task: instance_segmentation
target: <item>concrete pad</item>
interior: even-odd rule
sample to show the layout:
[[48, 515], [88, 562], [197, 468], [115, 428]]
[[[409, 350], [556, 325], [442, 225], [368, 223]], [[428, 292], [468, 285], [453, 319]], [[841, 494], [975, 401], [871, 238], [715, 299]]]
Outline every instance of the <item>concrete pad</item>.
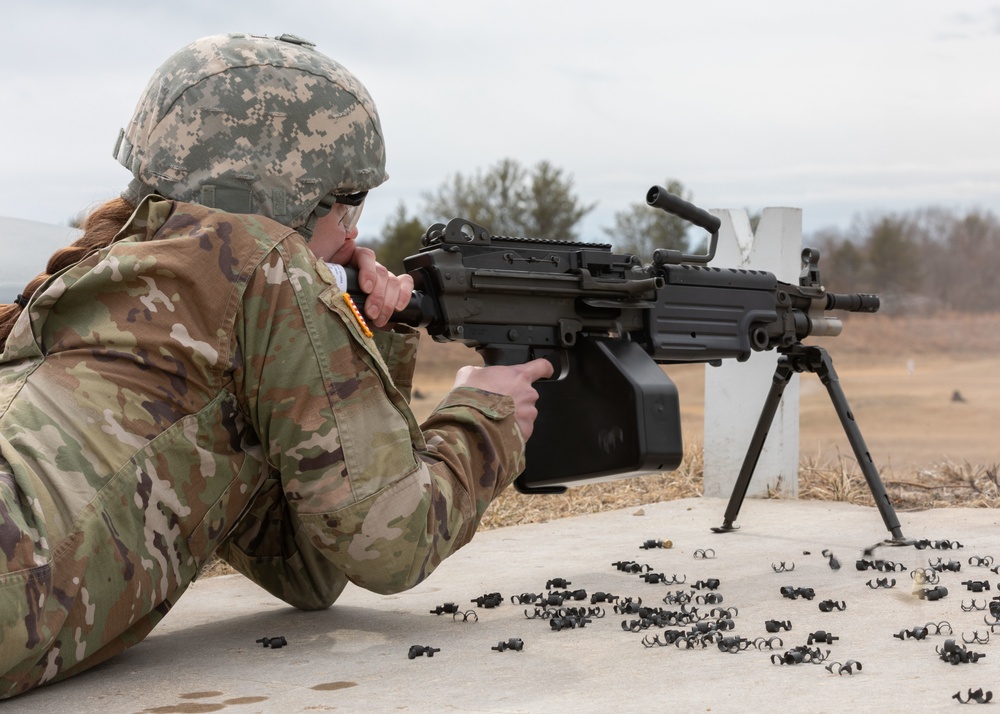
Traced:
[[[995, 597], [1000, 575], [968, 563], [971, 556], [1000, 558], [996, 510], [954, 509], [899, 514], [904, 534], [913, 539], [961, 541], [961, 550], [881, 547], [874, 557], [901, 563], [906, 572], [857, 571], [863, 549], [888, 535], [876, 510], [832, 502], [747, 500], [735, 534], [713, 534], [708, 528], [721, 524], [726, 500], [701, 497], [635, 508], [485, 532], [439, 568], [425, 583], [399, 595], [379, 596], [351, 587], [331, 609], [316, 613], [296, 612], [238, 575], [199, 580], [147, 641], [88, 673], [1, 704], [3, 712], [257, 712], [290, 711], [530, 712], [687, 711], [736, 712], [777, 709], [796, 712], [883, 711], [937, 711], [958, 705], [952, 695], [979, 689], [1000, 691], [1000, 631], [987, 643], [964, 646], [987, 657], [957, 666], [942, 661], [935, 650], [947, 640], [988, 634], [989, 611], [964, 610]], [[722, 594], [721, 608], [739, 608], [728, 636], [767, 638], [766, 619], [792, 622], [773, 651], [750, 648], [731, 655], [710, 644], [707, 648], [645, 647], [642, 639], [665, 633], [656, 626], [639, 632], [623, 631], [621, 624], [638, 616], [617, 614], [605, 603], [606, 616], [574, 629], [553, 630], [548, 619], [527, 619], [533, 607], [512, 604], [510, 596], [543, 592], [554, 577], [569, 580], [568, 590], [602, 591], [672, 610], [661, 598], [674, 591]], [[961, 571], [940, 574], [949, 596], [935, 602], [916, 598], [909, 571], [939, 560], [961, 562]], [[813, 644], [830, 655], [822, 664], [774, 665], [771, 658], [801, 644], [820, 629], [839, 638], [829, 644]], [[636, 561], [685, 584], [652, 584], [612, 566], [615, 561]], [[954, 632], [900, 641], [893, 634], [945, 620]], [[430, 612], [448, 601], [478, 615], [478, 622]], [[472, 600], [496, 591], [505, 597], [499, 608], [479, 608]], [[814, 588], [814, 600], [784, 598], [780, 588]], [[827, 663], [860, 661], [853, 675], [827, 671]], [[257, 638], [283, 636], [289, 644], [279, 649], [263, 648]], [[432, 656], [407, 657], [412, 644], [441, 649]], [[970, 593], [963, 581], [989, 581], [990, 591]], [[523, 640], [522, 651], [492, 649], [512, 638]], [[671, 539], [671, 549], [640, 547], [651, 539]], [[716, 591], [690, 587], [712, 577], [722, 582]], [[846, 610], [820, 611], [820, 601], [844, 602]], [[843, 567], [833, 571], [822, 550], [830, 550]], [[896, 580], [895, 588], [871, 588], [879, 579]], [[714, 549], [714, 558], [695, 559], [697, 549]], [[783, 563], [793, 571], [777, 573], [771, 567]], [[591, 607], [589, 599], [565, 605]]]

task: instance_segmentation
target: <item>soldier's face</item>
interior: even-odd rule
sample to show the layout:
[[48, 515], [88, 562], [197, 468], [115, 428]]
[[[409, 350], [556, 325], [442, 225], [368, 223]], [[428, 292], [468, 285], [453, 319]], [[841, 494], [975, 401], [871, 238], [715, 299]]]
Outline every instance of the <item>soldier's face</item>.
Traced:
[[327, 262], [342, 264], [348, 264], [355, 249], [355, 240], [358, 234], [357, 226], [345, 230], [342, 220], [349, 207], [343, 204], [335, 204], [331, 210], [317, 221], [309, 246], [317, 257]]

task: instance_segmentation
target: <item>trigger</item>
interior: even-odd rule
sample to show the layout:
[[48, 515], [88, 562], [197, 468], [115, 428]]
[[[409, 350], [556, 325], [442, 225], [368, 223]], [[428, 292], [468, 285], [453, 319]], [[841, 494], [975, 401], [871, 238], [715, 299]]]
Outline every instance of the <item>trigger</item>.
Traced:
[[553, 375], [545, 380], [541, 381], [557, 381], [566, 378], [569, 372], [569, 362], [567, 353], [563, 350], [546, 353], [539, 356], [550, 362], [553, 366]]

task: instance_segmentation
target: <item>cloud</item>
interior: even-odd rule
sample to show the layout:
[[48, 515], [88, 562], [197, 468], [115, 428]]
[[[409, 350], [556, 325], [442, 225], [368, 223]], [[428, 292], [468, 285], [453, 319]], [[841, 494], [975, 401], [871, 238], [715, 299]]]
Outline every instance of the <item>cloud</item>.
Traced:
[[1000, 65], [1000, 5], [982, 0], [947, 5], [931, 0], [912, 0], [905, 5], [853, 0], [823, 4], [788, 0], [760, 3], [714, 0], [704, 3], [630, 2], [610, 13], [607, 3], [594, 0], [512, 0], [491, 4], [452, 0], [369, 0], [363, 3], [247, 0], [237, 5], [190, 0], [142, 5], [123, 0], [18, 2], [5, 10], [5, 27], [14, 28], [0, 45], [0, 96], [5, 97], [0, 129], [0, 214], [61, 224], [91, 203], [116, 195], [130, 177], [109, 155], [118, 130], [128, 119], [148, 76], [172, 52], [198, 36], [233, 30], [303, 35], [358, 74], [376, 97], [386, 134], [391, 181], [369, 197], [361, 233], [374, 233], [403, 200], [411, 214], [422, 206], [421, 197], [456, 172], [471, 174], [509, 156], [529, 166], [544, 158], [573, 176], [582, 202], [599, 201], [586, 233], [598, 239], [615, 212], [641, 200], [648, 186], [676, 177], [706, 206], [802, 204], [807, 227], [814, 221], [850, 222], [852, 204], [879, 199], [888, 208], [918, 202], [975, 200], [1000, 212], [1000, 194], [989, 195], [1000, 175], [1000, 147], [995, 137], [1000, 118], [1000, 94], [992, 91], [992, 69]]

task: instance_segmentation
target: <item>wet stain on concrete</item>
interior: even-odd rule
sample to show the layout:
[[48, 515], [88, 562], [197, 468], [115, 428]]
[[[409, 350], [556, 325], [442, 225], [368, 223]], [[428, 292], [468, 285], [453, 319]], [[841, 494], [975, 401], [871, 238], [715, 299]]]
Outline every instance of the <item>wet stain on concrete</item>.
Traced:
[[345, 681], [337, 681], [335, 682], [331, 682], [316, 685], [310, 688], [317, 691], [330, 691], [348, 688], [357, 686], [357, 683]]
[[179, 698], [186, 699], [198, 699], [203, 698], [218, 697], [223, 695], [223, 692], [219, 691], [205, 691], [203, 692], [196, 692], [181, 694]]
[[[146, 709], [144, 714], [204, 714], [220, 711], [231, 706], [259, 703], [269, 699], [265, 696], [246, 696], [227, 699], [222, 702], [185, 702]], [[179, 695], [183, 699], [198, 699], [223, 696], [222, 692], [211, 691], [213, 692], [196, 692]]]

